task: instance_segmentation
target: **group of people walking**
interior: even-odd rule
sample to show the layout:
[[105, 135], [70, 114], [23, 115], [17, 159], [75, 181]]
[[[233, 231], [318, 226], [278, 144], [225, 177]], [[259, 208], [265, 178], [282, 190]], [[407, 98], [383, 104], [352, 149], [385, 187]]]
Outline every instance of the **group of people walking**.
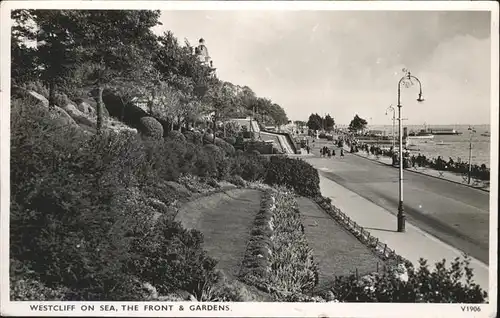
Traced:
[[[330, 149], [326, 146], [324, 146], [320, 149], [320, 153], [321, 157], [326, 157], [331, 158], [331, 157], [335, 158], [336, 156], [336, 152], [334, 148]], [[344, 152], [343, 148], [340, 148], [340, 157], [343, 158], [344, 156]]]

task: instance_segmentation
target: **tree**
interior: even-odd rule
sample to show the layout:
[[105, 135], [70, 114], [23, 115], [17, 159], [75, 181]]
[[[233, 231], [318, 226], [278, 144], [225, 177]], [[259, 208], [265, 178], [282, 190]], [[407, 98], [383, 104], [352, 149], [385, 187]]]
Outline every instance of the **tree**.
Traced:
[[361, 118], [356, 114], [353, 119], [350, 123], [348, 129], [351, 132], [357, 132], [366, 128], [367, 122], [366, 120]]
[[[20, 72], [27, 76], [25, 67], [30, 61], [34, 64], [31, 72], [48, 84], [49, 88], [49, 109], [55, 105], [55, 94], [58, 85], [63, 85], [69, 77], [78, 60], [78, 54], [74, 37], [74, 18], [75, 10], [18, 10], [12, 13], [12, 17], [16, 22], [13, 32], [13, 59], [14, 63], [13, 68], [18, 67], [22, 67]], [[23, 40], [36, 41], [36, 48], [27, 48], [21, 41]], [[19, 78], [23, 74], [13, 74]]]
[[112, 86], [115, 81], [123, 82], [128, 81], [141, 81], [147, 78], [148, 71], [152, 70], [152, 61], [151, 56], [157, 46], [157, 37], [152, 33], [151, 28], [159, 23], [160, 11], [138, 10], [76, 10], [74, 22], [76, 35], [75, 37], [84, 60], [88, 61], [86, 69], [86, 79], [96, 90], [97, 133], [101, 133], [103, 116], [103, 106], [102, 94], [105, 88]]
[[284, 110], [281, 106], [275, 103], [272, 103], [270, 109], [270, 116], [271, 116], [273, 120], [275, 125], [279, 126], [287, 124], [288, 122], [289, 121], [285, 111]]
[[36, 53], [36, 49], [32, 47], [28, 47], [24, 42], [26, 40], [30, 40], [34, 38], [34, 31], [31, 22], [33, 22], [32, 10], [13, 10], [11, 13], [11, 18], [13, 21], [11, 36], [11, 81], [17, 84], [36, 80], [38, 76], [37, 68], [35, 63]]
[[160, 84], [155, 87], [154, 98], [151, 103], [150, 113], [156, 117], [161, 119], [165, 119], [169, 121], [171, 126], [170, 130], [173, 131], [175, 119], [181, 115], [182, 111], [182, 106], [178, 90], [174, 89], [165, 82], [161, 82]]
[[293, 122], [294, 124], [300, 127], [306, 126], [307, 124], [305, 121], [297, 120]]
[[227, 115], [234, 106], [235, 98], [226, 82], [219, 82], [218, 85], [211, 87], [211, 90], [208, 96], [209, 102], [209, 109], [212, 116], [214, 132], [214, 144], [215, 140], [216, 125], [218, 121], [225, 121]]
[[324, 119], [324, 129], [328, 131], [329, 131], [333, 130], [335, 123], [334, 119], [328, 114], [327, 114]]
[[323, 120], [321, 116], [320, 117], [317, 113], [315, 114], [311, 114], [307, 123], [308, 128], [312, 130], [317, 130], [321, 129]]

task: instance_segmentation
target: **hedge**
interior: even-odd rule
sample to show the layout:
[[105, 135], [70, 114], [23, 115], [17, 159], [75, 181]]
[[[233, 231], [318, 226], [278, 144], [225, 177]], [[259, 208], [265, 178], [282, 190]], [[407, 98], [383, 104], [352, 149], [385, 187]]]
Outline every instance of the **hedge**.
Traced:
[[289, 187], [295, 190], [297, 194], [313, 198], [320, 195], [319, 180], [319, 176], [317, 170], [311, 165], [303, 160], [290, 158], [283, 156], [272, 156], [267, 166], [267, 172], [265, 178], [265, 182], [271, 185], [281, 185]]

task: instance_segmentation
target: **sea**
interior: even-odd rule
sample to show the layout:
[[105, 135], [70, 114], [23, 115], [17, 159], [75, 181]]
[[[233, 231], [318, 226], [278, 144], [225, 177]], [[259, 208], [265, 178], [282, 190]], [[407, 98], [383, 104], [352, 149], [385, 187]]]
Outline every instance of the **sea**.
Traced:
[[[435, 135], [433, 139], [412, 140], [413, 146], [408, 147], [412, 154], [418, 155], [418, 153], [424, 155], [428, 158], [437, 158], [439, 155], [444, 160], [448, 161], [450, 157], [456, 162], [459, 157], [462, 162], [468, 162], [469, 158], [469, 145], [470, 135], [468, 129], [470, 125], [428, 125], [428, 128], [447, 128], [454, 129], [463, 133], [460, 135]], [[480, 165], [484, 163], [488, 167], [490, 167], [490, 156], [491, 144], [490, 137], [480, 135], [484, 133], [492, 132], [490, 125], [478, 125], [473, 127], [476, 131], [472, 137], [472, 164], [476, 164]], [[386, 132], [386, 135], [390, 135], [392, 130], [392, 125], [369, 125], [368, 130], [381, 130]], [[408, 125], [408, 132], [413, 131], [417, 132], [425, 128], [420, 125]], [[396, 124], [396, 134], [398, 129]]]

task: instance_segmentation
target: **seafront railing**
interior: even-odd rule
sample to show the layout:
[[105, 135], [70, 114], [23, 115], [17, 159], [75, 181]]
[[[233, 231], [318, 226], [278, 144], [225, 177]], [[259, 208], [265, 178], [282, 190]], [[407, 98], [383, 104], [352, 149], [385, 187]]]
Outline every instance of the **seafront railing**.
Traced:
[[[468, 163], [459, 160], [455, 161], [447, 161], [437, 158], [426, 158], [424, 155], [419, 157], [413, 157], [414, 161], [412, 162], [412, 157], [406, 157], [407, 162], [403, 163], [406, 168], [417, 166], [420, 167], [426, 167], [440, 171], [447, 171], [456, 173], [462, 175], [462, 176], [468, 174]], [[392, 158], [394, 154], [394, 151], [383, 149], [379, 147], [361, 143], [354, 143], [346, 139], [346, 144], [351, 148], [351, 152], [365, 151], [378, 157], [379, 155]], [[471, 178], [477, 179], [483, 181], [490, 181], [490, 169], [484, 164], [478, 165], [474, 163], [471, 167]]]

